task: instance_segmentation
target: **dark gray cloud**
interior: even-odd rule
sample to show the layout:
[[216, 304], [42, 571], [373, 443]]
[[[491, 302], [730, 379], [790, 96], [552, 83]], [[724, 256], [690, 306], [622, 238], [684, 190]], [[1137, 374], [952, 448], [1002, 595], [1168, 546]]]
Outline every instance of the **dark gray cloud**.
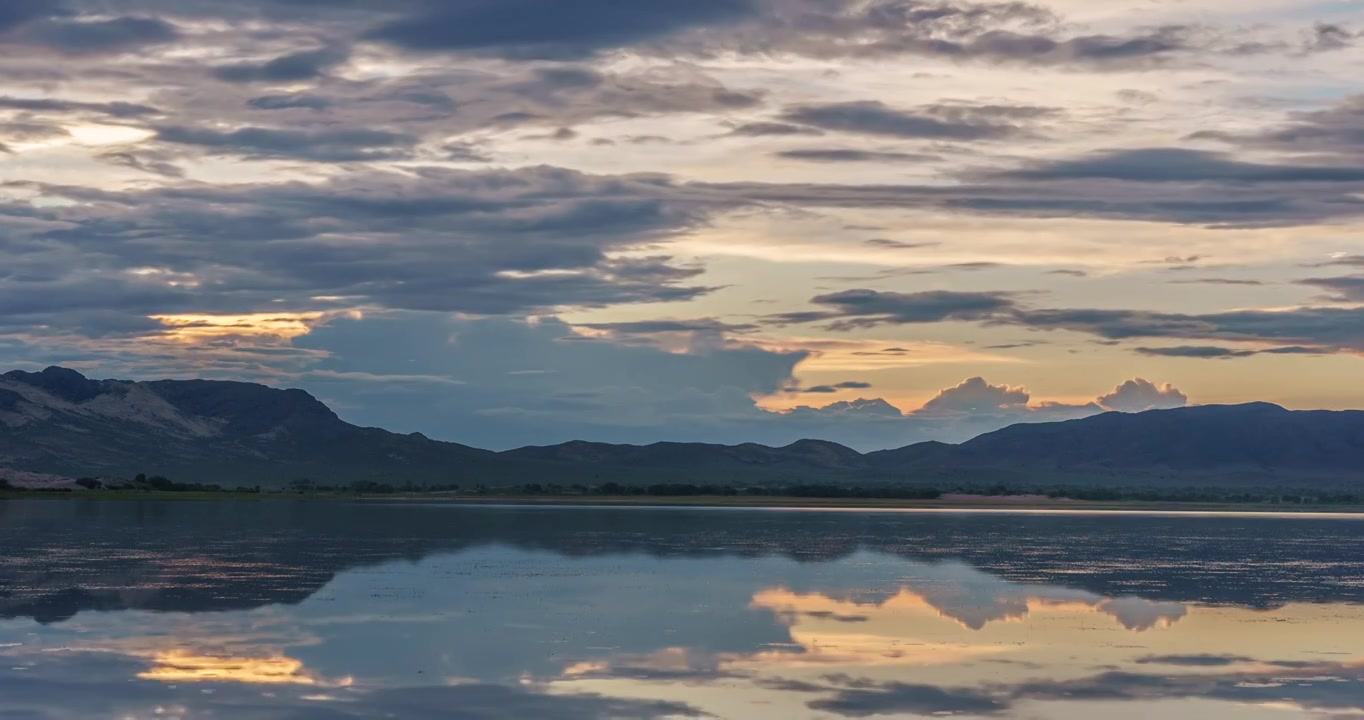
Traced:
[[164, 143], [198, 147], [211, 154], [239, 155], [252, 158], [284, 158], [331, 162], [354, 162], [396, 159], [408, 156], [418, 141], [415, 136], [403, 133], [370, 129], [295, 130], [258, 127], [247, 127], [229, 131], [187, 126], [161, 126], [156, 129], [156, 139]]
[[1038, 5], [1018, 2], [906, 2], [899, 0], [873, 0], [869, 2], [830, 2], [818, 0], [768, 0], [760, 17], [727, 33], [720, 28], [709, 28], [709, 33], [686, 36], [668, 48], [798, 54], [823, 58], [921, 56], [957, 61], [1038, 65], [1081, 66], [1097, 69], [1126, 69], [1156, 66], [1185, 55], [1226, 51], [1217, 39], [1188, 26], [1170, 26], [1139, 30], [1125, 35], [1085, 34]]
[[60, 5], [52, 0], [6, 0], [0, 7], [0, 34], [41, 18], [50, 17], [59, 13], [61, 9]]
[[[336, 44], [375, 43], [407, 53], [441, 52], [519, 60], [586, 58], [619, 49], [674, 58], [706, 58], [721, 54], [760, 55], [798, 55], [825, 58], [921, 56], [953, 61], [1084, 67], [1097, 70], [1150, 68], [1207, 55], [1265, 53], [1297, 55], [1346, 47], [1354, 38], [1347, 29], [1323, 23], [1298, 41], [1242, 41], [1239, 34], [1181, 25], [1137, 29], [1119, 34], [1092, 34], [1039, 6], [1020, 2], [907, 2], [900, 0], [697, 0], [685, 3], [620, 3], [613, 0], [581, 0], [570, 7], [555, 0], [448, 0], [399, 0], [378, 4], [347, 0], [244, 0], [226, 4], [199, 0], [121, 0], [118, 10], [163, 22], [273, 23], [280, 31], [249, 33], [250, 38], [267, 43], [288, 33]], [[22, 32], [54, 15], [52, 4], [34, 0], [11, 0], [0, 18], [0, 31]], [[242, 71], [227, 78], [236, 81], [315, 77], [323, 68], [305, 61], [295, 70], [254, 60], [236, 64]], [[108, 6], [93, 0], [69, 0], [72, 16], [51, 21], [90, 24], [107, 22]]]
[[158, 109], [142, 104], [123, 102], [98, 103], [48, 98], [25, 98], [9, 96], [0, 96], [0, 110], [16, 110], [37, 113], [48, 113], [61, 114], [85, 112], [119, 118], [130, 118], [160, 114]]
[[1144, 355], [1158, 357], [1191, 358], [1200, 359], [1219, 359], [1242, 358], [1256, 355], [1259, 351], [1235, 349], [1217, 346], [1174, 346], [1157, 348], [1147, 347], [1141, 347], [1135, 348], [1135, 352]]
[[1308, 710], [1349, 711], [1357, 709], [1364, 682], [1357, 666], [1331, 663], [1307, 664], [1292, 663], [1293, 667], [1284, 667], [1271, 672], [1206, 672], [1163, 675], [1116, 671], [1070, 680], [1040, 680], [1013, 686], [1001, 686], [998, 690], [1014, 701], [1149, 701], [1189, 698], [1212, 699], [1246, 704], [1289, 703]]
[[1299, 281], [1303, 284], [1314, 286], [1327, 290], [1334, 294], [1330, 299], [1340, 302], [1364, 302], [1364, 276], [1348, 276], [1344, 277], [1322, 278], [1312, 278]]
[[1231, 665], [1255, 662], [1253, 658], [1231, 655], [1215, 655], [1204, 654], [1200, 655], [1172, 655], [1150, 656], [1144, 657], [1137, 660], [1137, 664], [1154, 664], [1190, 667], [1223, 667]]
[[22, 34], [23, 41], [73, 55], [87, 55], [125, 52], [172, 42], [180, 38], [180, 33], [176, 26], [159, 18], [127, 16], [101, 20], [80, 19], [76, 20], [56, 19], [39, 22], [25, 28]]
[[1195, 134], [1193, 138], [1217, 140], [1254, 148], [1275, 150], [1319, 157], [1330, 162], [1340, 162], [1345, 158], [1358, 159], [1364, 151], [1364, 94], [1356, 94], [1344, 98], [1334, 105], [1322, 110], [1293, 113], [1285, 124], [1258, 132], [1244, 133], [1233, 133], [1221, 131], [1207, 131]]
[[306, 109], [321, 112], [333, 106], [333, 100], [323, 96], [306, 93], [295, 93], [282, 95], [268, 95], [251, 98], [247, 102], [248, 107], [259, 110], [273, 110]]
[[185, 176], [185, 172], [183, 168], [163, 158], [159, 158], [152, 154], [140, 155], [129, 152], [108, 152], [98, 155], [99, 159], [105, 162], [164, 177], [173, 178], [181, 178]]
[[852, 681], [852, 686], [840, 689], [833, 697], [814, 700], [807, 703], [811, 709], [833, 713], [846, 717], [865, 717], [903, 714], [929, 716], [952, 715], [991, 715], [1007, 710], [1007, 703], [985, 691], [967, 688], [943, 688], [936, 686], [896, 682], [882, 684]]
[[741, 333], [759, 329], [756, 324], [734, 324], [711, 318], [688, 320], [666, 320], [634, 321], [607, 323], [587, 323], [579, 325], [582, 327], [626, 335], [644, 335], [670, 333]]
[[0, 122], [0, 138], [9, 141], [18, 141], [22, 142], [46, 140], [56, 138], [67, 137], [71, 134], [64, 128], [58, 125], [44, 123], [26, 122]]
[[[844, 331], [887, 324], [907, 324], [961, 321], [1023, 326], [1039, 330], [1062, 330], [1088, 334], [1115, 341], [1148, 338], [1273, 343], [1320, 350], [1364, 350], [1364, 308], [1326, 307], [1305, 307], [1288, 310], [1247, 310], [1197, 315], [1137, 310], [1105, 309], [1035, 309], [1022, 306], [1010, 293], [938, 291], [903, 293], [858, 289], [816, 296], [810, 302], [832, 309], [790, 312], [769, 317], [769, 322], [781, 325], [829, 321], [829, 330]], [[1352, 292], [1357, 284], [1353, 278], [1339, 288]], [[1155, 348], [1150, 354], [1172, 354]]]
[[831, 385], [820, 385], [804, 388], [796, 387], [784, 389], [787, 392], [809, 394], [834, 394], [841, 390], [858, 389], [869, 389], [873, 387], [871, 383], [856, 381], [846, 381]]
[[929, 154], [892, 151], [880, 151], [843, 148], [811, 148], [786, 150], [775, 153], [779, 158], [812, 162], [837, 163], [872, 162], [908, 162], [929, 163], [941, 160], [940, 156]]
[[1196, 278], [1194, 279], [1172, 280], [1171, 284], [1200, 284], [1217, 285], [1240, 286], [1262, 286], [1266, 283], [1258, 280], [1244, 279], [1220, 278]]
[[1230, 348], [1218, 346], [1179, 346], [1154, 348], [1150, 347], [1140, 347], [1133, 349], [1139, 354], [1156, 357], [1167, 357], [1201, 359], [1230, 359], [1251, 357], [1259, 355], [1302, 355], [1307, 356], [1332, 354], [1333, 350], [1329, 348], [1291, 345], [1257, 350]]
[[1296, 182], [1206, 181], [1101, 182], [1080, 178], [1025, 179], [995, 172], [992, 176], [952, 185], [877, 185], [741, 182], [714, 184], [706, 187], [733, 197], [744, 197], [756, 202], [779, 203], [811, 208], [930, 209], [994, 216], [1037, 218], [1085, 218], [1163, 222], [1226, 228], [1247, 227], [1301, 226], [1364, 216], [1364, 181], [1320, 183]]
[[749, 0], [690, 0], [684, 3], [623, 3], [612, 0], [580, 0], [569, 5], [555, 0], [502, 0], [494, 3], [481, 0], [451, 0], [409, 17], [388, 22], [365, 33], [366, 38], [410, 50], [427, 51], [463, 51], [524, 58], [584, 57], [602, 50], [624, 47], [660, 38], [693, 27], [735, 22], [753, 14], [757, 6]]
[[316, 79], [329, 70], [348, 62], [351, 48], [343, 45], [332, 45], [316, 49], [291, 53], [260, 63], [242, 63], [226, 65], [213, 68], [213, 75], [221, 80], [236, 83], [264, 82], [271, 83], [285, 83]]
[[323, 697], [305, 687], [279, 686], [268, 689], [244, 683], [217, 682], [170, 684], [132, 678], [147, 669], [147, 661], [113, 652], [62, 652], [60, 658], [30, 662], [23, 673], [7, 669], [0, 673], [0, 716], [28, 720], [58, 720], [69, 717], [149, 717], [159, 715], [171, 703], [186, 717], [212, 717], [226, 709], [233, 717], [248, 720], [287, 718], [294, 720], [378, 720], [395, 717], [482, 720], [512, 716], [553, 720], [594, 720], [607, 717], [625, 720], [659, 720], [677, 717], [706, 717], [702, 712], [684, 703], [614, 698], [600, 695], [551, 693], [540, 687], [473, 683], [456, 685], [362, 690], [342, 689]]
[[764, 121], [743, 124], [736, 127], [731, 131], [731, 135], [746, 137], [779, 136], [816, 136], [823, 135], [823, 131], [810, 127], [777, 122]]
[[1149, 148], [1105, 152], [1086, 158], [1046, 162], [1029, 168], [1003, 173], [1004, 178], [1022, 180], [1059, 180], [1090, 179], [1148, 183], [1192, 183], [1205, 181], [1235, 183], [1364, 183], [1364, 167], [1339, 165], [1290, 165], [1264, 164], [1232, 160], [1219, 153], [1176, 148]]
[[455, 162], [478, 163], [491, 162], [492, 158], [488, 153], [476, 144], [468, 142], [453, 142], [444, 145], [445, 159]]
[[1316, 266], [1336, 266], [1359, 267], [1364, 267], [1364, 255], [1349, 255], [1334, 258], [1326, 263], [1322, 263]]
[[874, 247], [893, 249], [919, 249], [929, 247], [935, 247], [941, 245], [941, 243], [935, 242], [909, 242], [883, 238], [875, 238], [866, 240], [863, 244]]
[[1013, 310], [1017, 306], [1007, 293], [980, 292], [931, 291], [915, 293], [884, 292], [864, 289], [855, 289], [812, 297], [812, 303], [833, 308], [829, 310], [791, 313], [774, 316], [773, 322], [791, 324], [831, 320], [830, 329], [843, 330], [887, 324], [909, 324], [983, 320], [995, 317]]
[[879, 101], [855, 101], [849, 102], [805, 105], [788, 108], [780, 117], [784, 121], [838, 132], [920, 139], [972, 140], [997, 139], [1020, 135], [1026, 131], [1023, 123], [1052, 113], [1049, 109], [1025, 106], [971, 106], [933, 105], [910, 109], [893, 108]]
[[[928, 715], [969, 714], [990, 715], [1008, 711], [1025, 702], [1165, 702], [1176, 699], [1216, 700], [1249, 706], [1290, 704], [1308, 711], [1351, 712], [1357, 708], [1364, 682], [1357, 665], [1337, 663], [1267, 662], [1275, 669], [1235, 671], [1233, 666], [1254, 660], [1236, 656], [1188, 656], [1150, 657], [1137, 661], [1147, 665], [1170, 665], [1180, 667], [1178, 672], [1163, 674], [1116, 670], [1079, 678], [1059, 680], [1040, 679], [1018, 683], [994, 683], [976, 688], [942, 688], [937, 686], [879, 682], [838, 675], [827, 677], [836, 693], [832, 698], [811, 701], [810, 707], [852, 718], [904, 713]], [[1198, 672], [1190, 672], [1189, 668], [1203, 668]]]
[[1130, 310], [1084, 309], [1049, 309], [1020, 311], [1006, 321], [1040, 329], [1081, 332], [1112, 340], [1165, 337], [1177, 339], [1283, 343], [1328, 349], [1364, 350], [1364, 308], [1306, 307], [1280, 311], [1248, 310], [1199, 315]]
[[481, 64], [357, 80], [326, 76], [305, 82], [312, 87], [289, 93], [262, 94], [258, 85], [249, 83], [185, 83], [155, 96], [182, 125], [225, 133], [234, 128], [265, 127], [324, 134], [347, 130], [383, 131], [413, 135], [431, 148], [454, 142], [473, 142], [474, 138], [462, 137], [478, 130], [524, 128], [549, 129], [552, 139], [573, 139], [576, 125], [604, 118], [616, 119], [692, 113], [721, 114], [755, 107], [763, 103], [764, 91], [730, 89], [694, 69], [679, 67], [612, 73], [580, 65], [493, 68]]
[[[410, 173], [358, 172], [314, 184], [295, 182], [213, 187], [201, 185], [109, 192], [72, 187], [46, 187], [43, 192], [75, 201], [76, 205], [39, 208], [17, 201], [0, 206], [0, 225], [8, 229], [0, 245], [0, 265], [10, 272], [0, 280], [0, 292], [15, 298], [8, 311], [35, 316], [84, 308], [123, 309], [143, 315], [185, 311], [194, 304], [203, 312], [268, 312], [280, 307], [277, 298], [294, 310], [335, 308], [335, 300], [381, 307], [483, 313], [526, 313], [557, 306], [597, 307], [620, 303], [692, 299], [709, 288], [689, 284], [702, 270], [657, 257], [612, 257], [614, 251], [650, 244], [703, 222], [729, 205], [717, 198], [688, 196], [660, 177], [610, 178], [550, 168], [530, 168], [516, 171], [467, 172], [427, 169]], [[153, 274], [134, 275], [139, 268], [157, 268]]]

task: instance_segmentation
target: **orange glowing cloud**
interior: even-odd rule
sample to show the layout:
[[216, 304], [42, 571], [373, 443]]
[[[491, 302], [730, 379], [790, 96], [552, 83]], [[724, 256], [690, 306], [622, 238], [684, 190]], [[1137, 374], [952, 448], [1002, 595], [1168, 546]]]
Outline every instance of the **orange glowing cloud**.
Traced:
[[188, 343], [227, 336], [250, 337], [267, 337], [290, 339], [308, 334], [316, 323], [328, 317], [327, 313], [315, 312], [291, 313], [290, 312], [235, 315], [185, 314], [150, 316], [167, 328], [161, 335], [172, 340]]

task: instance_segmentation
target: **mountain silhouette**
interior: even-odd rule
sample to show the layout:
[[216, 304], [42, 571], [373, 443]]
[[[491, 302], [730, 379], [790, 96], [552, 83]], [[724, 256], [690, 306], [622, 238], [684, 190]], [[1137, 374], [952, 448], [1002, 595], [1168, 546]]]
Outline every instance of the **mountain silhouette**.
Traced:
[[137, 473], [162, 474], [183, 482], [276, 487], [300, 478], [335, 485], [364, 482], [425, 485], [622, 484], [682, 483], [748, 485], [788, 483], [869, 484], [1055, 484], [1117, 486], [1228, 486], [1331, 488], [1364, 488], [1364, 411], [1291, 411], [1266, 403], [1104, 414], [1076, 421], [1013, 425], [958, 445], [930, 442], [865, 454], [832, 442], [804, 440], [782, 447], [663, 442], [640, 447], [578, 441], [544, 447], [527, 447], [500, 453], [349, 424], [308, 392], [249, 383], [200, 380], [127, 381], [90, 379], [75, 370], [53, 367], [37, 373], [14, 371], [0, 375], [0, 468], [69, 476], [131, 477]]

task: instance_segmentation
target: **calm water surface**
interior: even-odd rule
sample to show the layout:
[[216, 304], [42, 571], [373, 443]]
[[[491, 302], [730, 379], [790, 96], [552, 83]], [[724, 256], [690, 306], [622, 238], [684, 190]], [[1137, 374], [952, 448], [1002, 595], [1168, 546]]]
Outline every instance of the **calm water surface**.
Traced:
[[307, 719], [515, 718], [555, 720], [686, 718], [1243, 718], [1336, 720], [1364, 715], [1364, 522], [1350, 519], [821, 512], [708, 509], [491, 508], [310, 502], [182, 503], [0, 500], [0, 718], [274, 718]]

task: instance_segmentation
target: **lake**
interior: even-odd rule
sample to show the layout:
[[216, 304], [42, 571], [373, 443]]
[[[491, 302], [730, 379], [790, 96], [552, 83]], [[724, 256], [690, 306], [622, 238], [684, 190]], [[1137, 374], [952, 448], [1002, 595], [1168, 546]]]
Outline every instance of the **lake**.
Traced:
[[1340, 518], [760, 510], [752, 509], [516, 507], [290, 501], [181, 503], [122, 501], [0, 500], [0, 718], [462, 719], [863, 718], [1307, 718], [1336, 719], [1364, 715], [1364, 521]]

